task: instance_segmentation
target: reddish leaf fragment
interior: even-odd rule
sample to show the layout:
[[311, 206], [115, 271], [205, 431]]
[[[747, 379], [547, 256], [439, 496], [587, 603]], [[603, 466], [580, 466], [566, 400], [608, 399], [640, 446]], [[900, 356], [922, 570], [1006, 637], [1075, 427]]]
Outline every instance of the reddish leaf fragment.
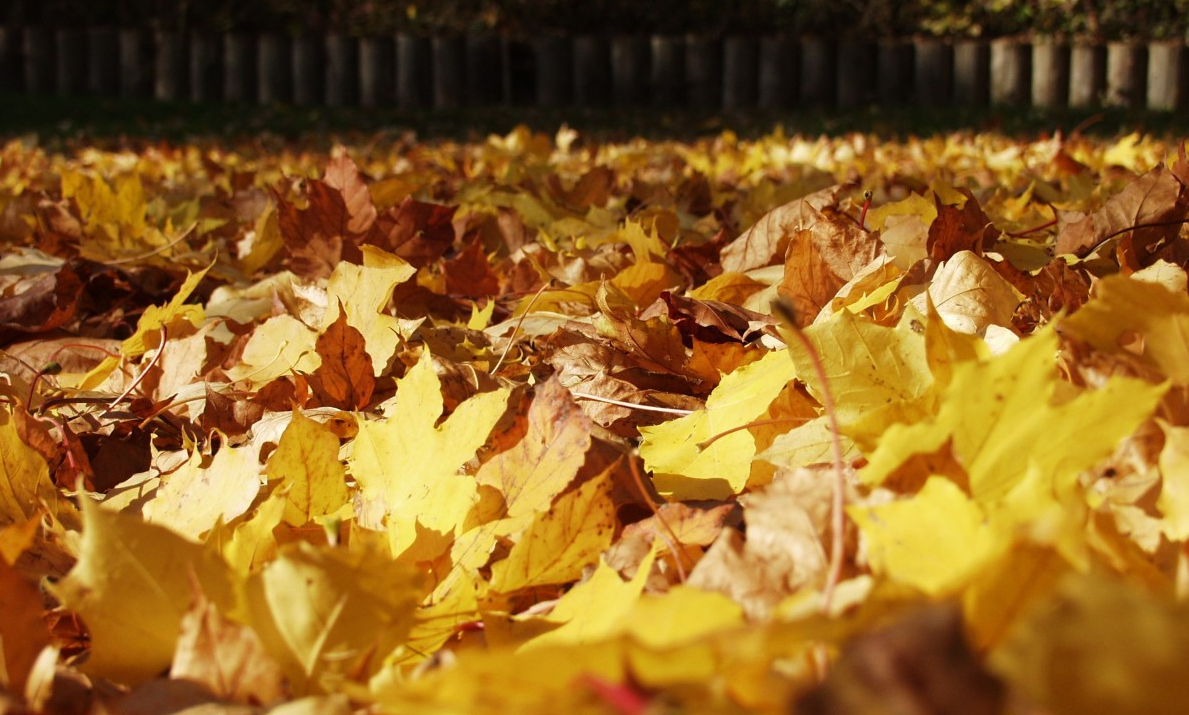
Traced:
[[379, 216], [368, 242], [395, 254], [419, 268], [439, 259], [452, 245], [455, 238], [455, 229], [452, 222], [457, 207], [432, 204], [417, 201], [410, 197]]
[[371, 360], [366, 351], [366, 343], [361, 332], [347, 323], [346, 313], [341, 306], [338, 318], [320, 334], [315, 343], [316, 352], [322, 359], [322, 363], [310, 378], [311, 387], [322, 404], [349, 410], [360, 410], [369, 403], [375, 387], [375, 378]]
[[340, 150], [333, 157], [329, 163], [323, 178], [324, 184], [340, 191], [348, 217], [346, 228], [351, 234], [364, 235], [370, 230], [377, 216], [368, 187], [357, 167], [346, 153]]
[[75, 316], [79, 299], [83, 292], [83, 283], [69, 264], [64, 264], [55, 274], [46, 273], [31, 281], [17, 294], [0, 298], [0, 340], [6, 344], [17, 333], [43, 333], [60, 327]]
[[43, 596], [35, 583], [20, 573], [0, 556], [0, 613], [4, 614], [0, 621], [0, 644], [7, 671], [8, 684], [16, 694], [24, 692], [26, 680], [41, 650], [50, 643], [49, 633], [42, 619], [44, 604]]
[[308, 278], [328, 278], [336, 265], [343, 259], [358, 261], [358, 252], [349, 227], [352, 220], [342, 193], [335, 188], [321, 181], [311, 181], [307, 193], [309, 205], [306, 209], [300, 209], [283, 199], [279, 194], [275, 195], [278, 208], [278, 224], [286, 249], [285, 265], [296, 274]]
[[928, 230], [927, 247], [930, 257], [936, 260], [946, 260], [962, 250], [968, 250], [981, 255], [994, 244], [1000, 233], [993, 225], [972, 194], [968, 189], [959, 189], [967, 199], [964, 205], [960, 208], [942, 203], [940, 197], [934, 197], [938, 213]]
[[[269, 403], [265, 400], [251, 401], [245, 399], [235, 400], [212, 388], [208, 385], [206, 391], [206, 404], [198, 422], [205, 432], [217, 430], [230, 437], [236, 437], [246, 434], [248, 430], [261, 416]], [[287, 399], [273, 400], [274, 409], [289, 409], [292, 404], [292, 383], [282, 379], [278, 379], [258, 391], [258, 397], [264, 395], [270, 387], [282, 383], [289, 387]]]
[[475, 239], [457, 256], [445, 262], [443, 269], [446, 280], [447, 291], [452, 295], [460, 295], [471, 298], [478, 298], [500, 294], [499, 279], [491, 269], [481, 240]]

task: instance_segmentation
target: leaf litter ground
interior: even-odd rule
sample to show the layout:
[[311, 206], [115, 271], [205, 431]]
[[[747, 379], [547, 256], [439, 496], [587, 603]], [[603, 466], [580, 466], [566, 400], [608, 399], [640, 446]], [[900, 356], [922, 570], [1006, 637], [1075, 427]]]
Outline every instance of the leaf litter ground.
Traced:
[[0, 695], [5, 712], [222, 712], [693, 713], [1182, 712], [1189, 665], [1189, 339], [1189, 162], [1182, 147], [1135, 134], [1107, 141], [1062, 135], [1030, 141], [964, 133], [887, 143], [870, 137], [739, 139], [730, 133], [694, 142], [592, 143], [564, 127], [554, 138], [521, 129], [474, 144], [397, 142], [313, 152], [204, 144], [54, 154], [14, 141], [0, 151], [0, 332], [4, 407], [0, 420]]

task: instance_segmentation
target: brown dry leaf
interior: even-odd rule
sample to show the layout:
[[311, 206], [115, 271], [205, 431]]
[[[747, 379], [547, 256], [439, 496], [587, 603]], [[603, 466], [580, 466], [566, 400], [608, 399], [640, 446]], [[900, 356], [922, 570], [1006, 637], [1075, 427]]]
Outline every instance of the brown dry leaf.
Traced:
[[776, 323], [771, 317], [730, 304], [715, 300], [700, 300], [696, 298], [677, 296], [668, 290], [659, 295], [668, 309], [668, 317], [683, 334], [700, 341], [711, 343], [737, 342], [748, 343], [758, 338], [763, 330]]
[[766, 214], [752, 227], [722, 249], [720, 262], [723, 271], [741, 273], [757, 268], [775, 264], [786, 254], [788, 244], [794, 234], [815, 224], [822, 209], [835, 204], [842, 187], [834, 186], [813, 193], [772, 210]]
[[354, 257], [352, 235], [348, 227], [352, 220], [341, 191], [321, 181], [310, 181], [307, 191], [308, 208], [300, 209], [279, 195], [274, 196], [278, 209], [278, 224], [285, 250], [285, 265], [297, 275], [307, 278], [326, 278], [339, 262]]
[[813, 587], [824, 578], [828, 564], [826, 549], [831, 492], [830, 481], [825, 470], [803, 468], [788, 472], [779, 472], [771, 484], [763, 489], [739, 498], [744, 507], [743, 517], [746, 524], [746, 537], [735, 529], [724, 530], [690, 575], [687, 585], [725, 593], [742, 606], [749, 617], [763, 619], [784, 598], [805, 587]]
[[188, 612], [182, 617], [179, 636], [170, 671], [170, 678], [202, 684], [220, 699], [252, 705], [270, 705], [283, 699], [288, 695], [282, 671], [264, 649], [260, 639], [251, 628], [227, 618], [197, 588], [194, 600]]
[[363, 235], [369, 231], [376, 219], [377, 215], [368, 186], [357, 167], [344, 150], [340, 150], [333, 153], [323, 177], [323, 182], [328, 186], [338, 190], [341, 195], [348, 218], [345, 228], [350, 234]]
[[839, 661], [822, 685], [797, 700], [796, 711], [808, 715], [862, 715], [875, 712], [899, 715], [997, 715], [1003, 712], [1007, 699], [1004, 685], [984, 668], [965, 640], [960, 612], [951, 606], [937, 605], [918, 610], [879, 630], [859, 636], [846, 645]]
[[882, 246], [874, 235], [841, 218], [829, 217], [811, 207], [802, 211], [802, 216], [807, 222], [805, 226], [791, 233], [784, 259], [784, 274], [778, 289], [781, 296], [790, 301], [795, 311], [799, 327], [811, 325], [823, 307], [828, 305], [842, 287], [881, 254]]
[[1144, 176], [1130, 182], [1117, 194], [1113, 196], [1096, 212], [1079, 220], [1067, 222], [1061, 227], [1054, 250], [1055, 255], [1070, 254], [1084, 256], [1106, 239], [1132, 227], [1145, 226], [1126, 233], [1121, 242], [1126, 242], [1139, 264], [1131, 267], [1133, 271], [1146, 264], [1144, 259], [1160, 245], [1174, 239], [1180, 232], [1181, 223], [1189, 213], [1189, 195], [1184, 184], [1161, 164]]
[[24, 333], [45, 333], [60, 327], [75, 317], [79, 302], [85, 287], [77, 274], [67, 262], [55, 273], [44, 273], [20, 286], [17, 292], [7, 293], [0, 300], [0, 344], [8, 343], [15, 336]]

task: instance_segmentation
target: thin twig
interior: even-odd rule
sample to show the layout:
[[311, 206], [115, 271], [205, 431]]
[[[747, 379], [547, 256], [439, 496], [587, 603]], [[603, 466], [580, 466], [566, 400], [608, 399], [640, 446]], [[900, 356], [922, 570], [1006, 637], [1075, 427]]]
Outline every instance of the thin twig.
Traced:
[[696, 411], [677, 408], [669, 408], [657, 406], [645, 405], [612, 399], [578, 391], [571, 390], [571, 395], [577, 398], [606, 403], [640, 410], [682, 415], [688, 415]]
[[194, 228], [193, 224], [172, 241], [165, 245], [146, 253], [119, 259], [115, 259], [103, 262], [106, 265], [116, 265], [130, 263], [142, 260], [163, 253], [179, 243], [187, 237]]
[[707, 449], [718, 440], [736, 432], [754, 427], [776, 424], [780, 424], [803, 423], [809, 421], [805, 418], [797, 417], [799, 418], [774, 418], [752, 421], [723, 431], [715, 434], [709, 438], [697, 444], [698, 450], [703, 450]]
[[[683, 543], [662, 515], [658, 506], [652, 499], [644, 485], [643, 480], [635, 461], [629, 457], [629, 468], [635, 482], [647, 504], [668, 535], [669, 539], [659, 532], [654, 532], [663, 539], [673, 554], [679, 577], [681, 583], [685, 583], [687, 577], [683, 562], [684, 551], [677, 548]], [[673, 542], [668, 542], [670, 537]]]
[[515, 341], [520, 331], [522, 325], [536, 301], [552, 281], [546, 282], [535, 292], [515, 326], [512, 335], [510, 336], [500, 357], [496, 364], [490, 371], [492, 375], [496, 374], [501, 366]]
[[1014, 238], [1021, 238], [1030, 234], [1038, 232], [1051, 227], [1058, 223], [1058, 219], [1054, 219], [1030, 228], [1014, 232], [1006, 232], [1005, 235]]
[[100, 413], [99, 417], [105, 416], [127, 397], [141, 383], [148, 373], [157, 363], [160, 359], [166, 344], [167, 336], [167, 329], [165, 325], [160, 326], [160, 345], [153, 357], [145, 368], [141, 370], [130, 386], [120, 395], [112, 401], [107, 409]]

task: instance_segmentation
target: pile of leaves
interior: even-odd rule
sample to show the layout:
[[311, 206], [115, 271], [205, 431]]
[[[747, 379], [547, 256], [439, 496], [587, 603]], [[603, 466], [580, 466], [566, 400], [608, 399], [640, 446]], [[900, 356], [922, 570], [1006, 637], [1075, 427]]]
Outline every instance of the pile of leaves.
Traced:
[[1189, 162], [1182, 147], [1135, 135], [1104, 143], [1060, 135], [1031, 142], [971, 133], [886, 143], [867, 136], [741, 140], [728, 133], [694, 143], [593, 143], [564, 128], [554, 138], [519, 130], [475, 144], [375, 143], [324, 153], [196, 144], [52, 155], [14, 141], [0, 152], [0, 400], [0, 702], [5, 712], [171, 712], [199, 705], [216, 712], [573, 713], [820, 713], [1179, 712], [1189, 667], [1189, 241]]

